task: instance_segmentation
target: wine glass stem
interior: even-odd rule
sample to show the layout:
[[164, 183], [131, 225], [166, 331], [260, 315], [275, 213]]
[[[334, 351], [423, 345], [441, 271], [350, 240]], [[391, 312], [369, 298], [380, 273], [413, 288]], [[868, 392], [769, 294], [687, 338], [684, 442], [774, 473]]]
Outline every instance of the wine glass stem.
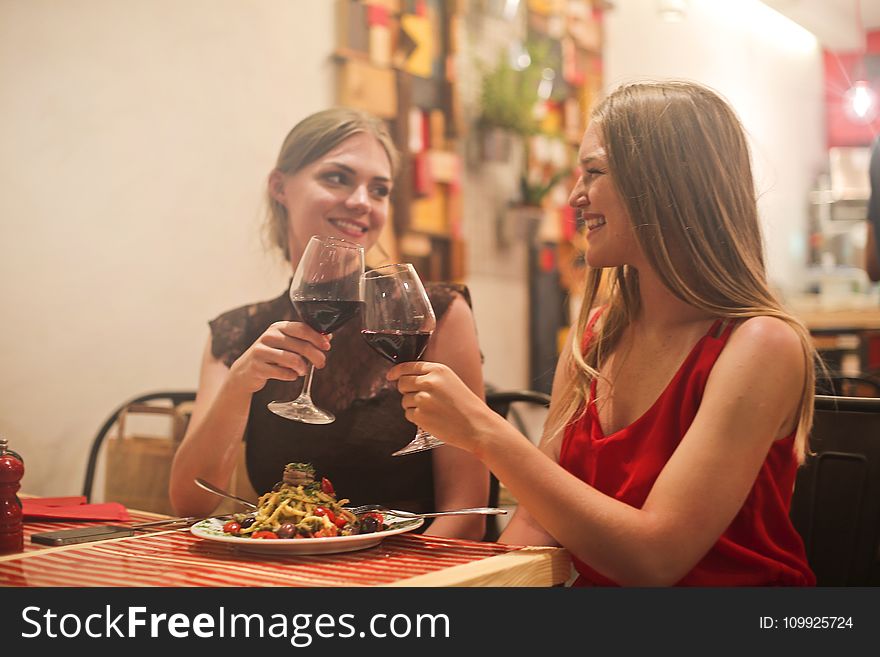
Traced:
[[302, 391], [298, 398], [298, 401], [306, 401], [310, 404], [312, 404], [311, 395], [311, 388], [314, 369], [314, 364], [310, 364], [304, 380]]

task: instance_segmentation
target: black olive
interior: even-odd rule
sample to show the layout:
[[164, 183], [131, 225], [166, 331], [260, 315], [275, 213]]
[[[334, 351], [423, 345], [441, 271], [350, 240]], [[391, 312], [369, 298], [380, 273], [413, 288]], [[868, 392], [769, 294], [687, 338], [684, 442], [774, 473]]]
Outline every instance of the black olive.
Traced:
[[255, 523], [255, 516], [248, 516], [241, 520], [240, 523], [241, 528], [244, 529], [248, 528]]
[[382, 527], [376, 518], [371, 516], [367, 516], [360, 519], [359, 523], [360, 525], [360, 533], [373, 533], [377, 531]]
[[287, 539], [292, 538], [295, 536], [297, 529], [295, 524], [291, 523], [285, 523], [280, 527], [276, 533], [279, 539]]

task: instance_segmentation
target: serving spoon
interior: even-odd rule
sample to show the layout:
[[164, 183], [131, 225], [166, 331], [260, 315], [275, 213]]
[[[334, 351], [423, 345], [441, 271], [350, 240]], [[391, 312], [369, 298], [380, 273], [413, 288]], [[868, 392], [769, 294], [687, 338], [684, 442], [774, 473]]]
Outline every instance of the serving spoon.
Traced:
[[249, 501], [228, 492], [200, 478], [195, 478], [194, 483], [203, 489], [217, 495], [237, 502], [251, 509], [258, 509], [257, 505]]

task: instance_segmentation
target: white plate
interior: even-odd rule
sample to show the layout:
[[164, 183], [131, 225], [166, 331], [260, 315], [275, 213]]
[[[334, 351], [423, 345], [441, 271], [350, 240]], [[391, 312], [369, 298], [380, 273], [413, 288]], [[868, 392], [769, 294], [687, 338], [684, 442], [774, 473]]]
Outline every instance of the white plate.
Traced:
[[417, 529], [424, 523], [424, 519], [403, 519], [387, 517], [385, 522], [390, 528], [378, 532], [347, 536], [291, 539], [256, 539], [232, 536], [224, 533], [221, 528], [229, 519], [211, 518], [198, 522], [190, 528], [191, 533], [198, 537], [212, 541], [230, 544], [243, 551], [250, 552], [276, 554], [303, 555], [349, 552], [369, 548], [378, 544], [385, 538]]

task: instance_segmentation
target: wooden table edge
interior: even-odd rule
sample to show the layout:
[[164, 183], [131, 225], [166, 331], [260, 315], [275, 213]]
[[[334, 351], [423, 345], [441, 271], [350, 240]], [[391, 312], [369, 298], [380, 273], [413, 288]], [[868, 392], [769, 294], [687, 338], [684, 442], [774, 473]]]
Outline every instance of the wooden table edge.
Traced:
[[566, 549], [553, 547], [526, 547], [499, 555], [429, 573], [408, 578], [384, 585], [388, 587], [470, 587], [485, 586], [548, 587], [563, 584], [569, 579], [571, 572], [571, 558]]

